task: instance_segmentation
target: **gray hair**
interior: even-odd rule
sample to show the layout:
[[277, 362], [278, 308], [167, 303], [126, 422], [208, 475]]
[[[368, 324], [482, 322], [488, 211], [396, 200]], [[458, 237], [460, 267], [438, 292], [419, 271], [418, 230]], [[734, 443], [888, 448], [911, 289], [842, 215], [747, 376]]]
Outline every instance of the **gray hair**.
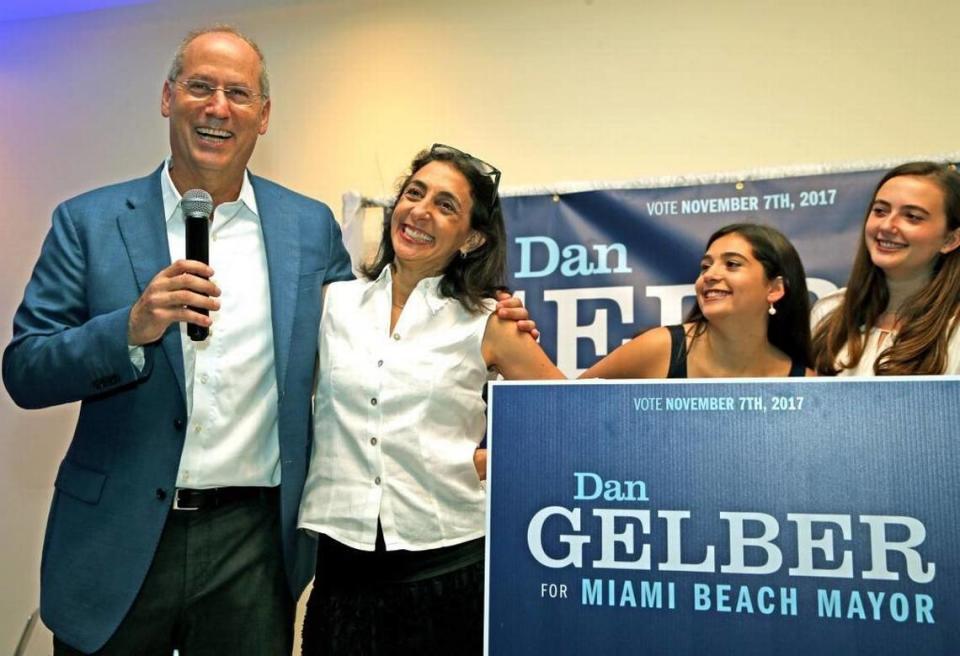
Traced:
[[270, 97], [269, 80], [265, 58], [258, 44], [233, 26], [225, 24], [218, 24], [193, 30], [188, 33], [177, 48], [166, 79], [174, 83], [182, 72], [185, 49], [195, 39], [205, 34], [214, 33], [224, 33], [231, 34], [241, 39], [255, 51], [259, 58], [261, 69], [259, 78], [260, 94], [265, 99]]

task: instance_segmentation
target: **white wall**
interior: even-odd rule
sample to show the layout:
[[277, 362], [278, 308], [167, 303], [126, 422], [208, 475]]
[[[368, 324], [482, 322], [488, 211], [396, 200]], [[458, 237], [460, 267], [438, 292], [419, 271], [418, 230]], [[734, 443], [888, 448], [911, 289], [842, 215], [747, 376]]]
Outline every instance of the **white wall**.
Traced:
[[[619, 179], [807, 163], [881, 159], [959, 150], [960, 125], [951, 111], [960, 104], [953, 47], [960, 6], [940, 1], [846, 1], [674, 0], [670, 2], [590, 0], [452, 2], [448, 0], [399, 1], [157, 0], [142, 5], [31, 21], [0, 22], [0, 250], [0, 335], [7, 341], [10, 322], [56, 202], [82, 190], [149, 172], [167, 155], [166, 126], [159, 113], [160, 86], [175, 45], [189, 28], [216, 20], [235, 23], [260, 41], [271, 69], [274, 101], [272, 124], [252, 160], [252, 169], [338, 207], [340, 194], [348, 188], [385, 196], [416, 150], [437, 140], [469, 150], [503, 169], [505, 187], [588, 179]], [[38, 602], [39, 552], [53, 477], [72, 430], [75, 407], [21, 412], [0, 392], [0, 652], [11, 651], [27, 614]]]

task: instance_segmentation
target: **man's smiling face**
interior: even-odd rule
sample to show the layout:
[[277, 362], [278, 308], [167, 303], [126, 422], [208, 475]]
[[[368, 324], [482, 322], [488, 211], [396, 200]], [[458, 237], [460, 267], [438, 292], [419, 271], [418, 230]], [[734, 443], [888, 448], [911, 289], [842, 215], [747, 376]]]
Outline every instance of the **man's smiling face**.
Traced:
[[[182, 193], [187, 188], [209, 186], [204, 182], [212, 179], [239, 183], [259, 136], [267, 131], [271, 101], [260, 96], [259, 78], [262, 64], [256, 51], [240, 37], [226, 32], [211, 32], [199, 36], [189, 43], [184, 51], [182, 68], [175, 82], [165, 81], [160, 112], [170, 121], [170, 140], [174, 180]], [[189, 80], [203, 81], [214, 87], [245, 87], [257, 94], [249, 106], [232, 103], [221, 90], [214, 91], [208, 99], [194, 98], [183, 85]]]

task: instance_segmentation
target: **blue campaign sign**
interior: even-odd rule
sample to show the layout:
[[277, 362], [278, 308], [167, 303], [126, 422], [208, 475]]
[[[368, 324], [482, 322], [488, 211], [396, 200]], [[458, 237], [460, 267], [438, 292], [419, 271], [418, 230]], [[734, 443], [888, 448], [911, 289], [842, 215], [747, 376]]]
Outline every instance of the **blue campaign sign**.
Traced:
[[960, 423], [960, 379], [952, 376], [878, 379], [774, 379], [747, 381], [540, 383], [494, 383], [490, 393], [490, 456], [487, 618], [487, 653], [502, 656], [513, 654], [954, 654], [960, 650], [960, 530], [957, 525], [960, 473], [956, 431]]
[[541, 332], [541, 344], [560, 369], [573, 377], [642, 328], [679, 323], [693, 303], [693, 287], [708, 236], [723, 225], [740, 222], [760, 222], [779, 228], [794, 243], [804, 263], [811, 293], [817, 298], [845, 284], [868, 206], [883, 171], [858, 171], [712, 184], [695, 184], [673, 187], [592, 190], [574, 193], [513, 196], [502, 199], [508, 235], [508, 285], [522, 295]]

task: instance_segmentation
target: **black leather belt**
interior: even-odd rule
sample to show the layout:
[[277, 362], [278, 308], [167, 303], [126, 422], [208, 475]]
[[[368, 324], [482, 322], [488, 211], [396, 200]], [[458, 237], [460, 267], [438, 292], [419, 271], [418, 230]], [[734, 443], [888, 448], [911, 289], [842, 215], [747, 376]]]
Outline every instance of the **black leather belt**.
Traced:
[[185, 511], [206, 510], [231, 504], [249, 501], [274, 500], [278, 492], [278, 487], [219, 487], [221, 488], [197, 489], [178, 488], [174, 496], [172, 509]]

